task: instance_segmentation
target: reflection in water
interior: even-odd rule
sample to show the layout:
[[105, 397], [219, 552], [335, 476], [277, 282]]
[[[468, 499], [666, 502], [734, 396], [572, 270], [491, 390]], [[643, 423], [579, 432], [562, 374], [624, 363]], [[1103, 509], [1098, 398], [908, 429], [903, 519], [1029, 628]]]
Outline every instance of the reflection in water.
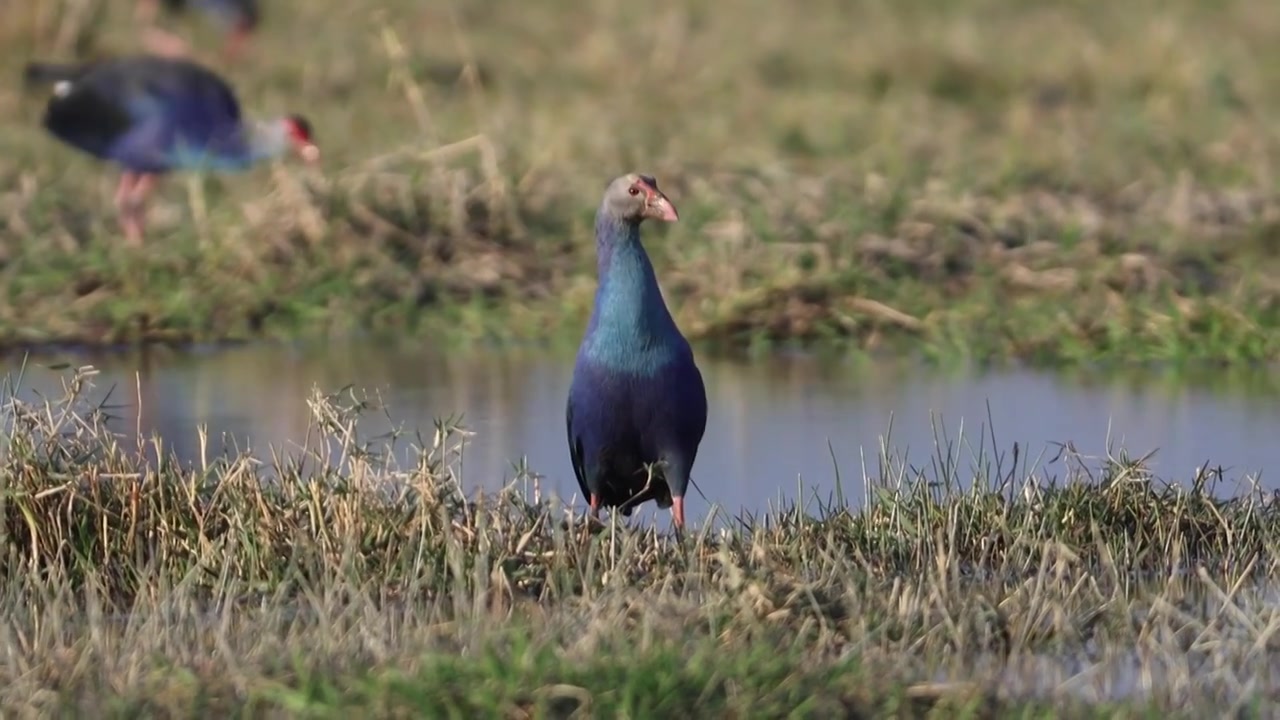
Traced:
[[[712, 409], [693, 478], [708, 498], [730, 513], [760, 512], [803, 489], [805, 502], [831, 497], [838, 462], [845, 498], [860, 503], [862, 470], [876, 474], [881, 442], [919, 467], [935, 452], [935, 425], [954, 442], [961, 433], [972, 450], [959, 449], [962, 464], [991, 440], [980, 436], [994, 426], [997, 447], [1005, 452], [1017, 441], [1046, 474], [1061, 476], [1063, 469], [1048, 462], [1057, 453], [1052, 443], [1071, 441], [1085, 455], [1103, 456], [1109, 443], [1138, 455], [1160, 448], [1151, 465], [1160, 475], [1186, 482], [1204, 462], [1221, 463], [1235, 479], [1280, 463], [1280, 445], [1271, 442], [1280, 428], [1280, 405], [1274, 402], [1277, 380], [1265, 370], [1198, 377], [1168, 372], [1084, 373], [1068, 376], [1017, 370], [987, 373], [943, 372], [902, 363], [829, 361], [792, 356], [748, 363], [700, 359]], [[197, 423], [209, 426], [212, 453], [249, 449], [264, 458], [272, 447], [292, 453], [306, 438], [310, 389], [337, 390], [348, 385], [382, 395], [392, 419], [412, 436], [418, 429], [429, 442], [433, 418], [463, 412], [466, 426], [476, 433], [464, 457], [463, 478], [470, 488], [496, 489], [514, 477], [513, 463], [525, 454], [531, 468], [544, 475], [542, 489], [569, 500], [578, 494], [565, 447], [564, 407], [573, 358], [517, 351], [443, 355], [416, 348], [336, 344], [320, 346], [262, 344], [214, 351], [153, 350], [143, 354], [54, 353], [31, 358], [23, 391], [57, 395], [60, 374], [41, 367], [57, 362], [92, 363], [104, 372], [97, 379], [97, 398], [111, 390], [120, 433], [161, 434], [168, 449], [187, 462], [199, 458]], [[359, 428], [366, 439], [392, 430], [391, 420], [372, 412]], [[704, 517], [709, 503], [691, 490], [689, 515]], [[23, 360], [10, 356], [6, 370], [15, 371]], [[656, 513], [650, 505], [637, 515], [649, 519]]]

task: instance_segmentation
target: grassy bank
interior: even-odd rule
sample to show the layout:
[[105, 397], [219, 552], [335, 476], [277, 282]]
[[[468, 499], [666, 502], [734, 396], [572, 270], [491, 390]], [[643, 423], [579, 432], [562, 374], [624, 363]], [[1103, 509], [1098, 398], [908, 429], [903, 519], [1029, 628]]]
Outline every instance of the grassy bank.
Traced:
[[[607, 178], [637, 166], [655, 174], [681, 209], [682, 221], [649, 240], [666, 291], [690, 336], [729, 346], [832, 341], [871, 349], [899, 342], [935, 356], [1016, 357], [1052, 363], [1094, 358], [1254, 360], [1275, 357], [1280, 324], [1274, 167], [1280, 154], [1272, 119], [1280, 115], [1280, 48], [1273, 42], [1280, 6], [1263, 0], [1022, 3], [1012, 0], [809, 3], [803, 13], [763, 0], [733, 0], [717, 5], [651, 0], [641, 14], [627, 3], [456, 4], [276, 1], [250, 63], [225, 70], [252, 109], [300, 109], [312, 118], [327, 156], [323, 175], [266, 167], [240, 179], [169, 184], [151, 216], [155, 228], [145, 253], [121, 250], [108, 207], [112, 180], [38, 131], [39, 100], [5, 83], [0, 104], [0, 343], [245, 337], [261, 334], [451, 331], [456, 339], [571, 337], [581, 331], [594, 285], [590, 218]], [[15, 71], [24, 59], [135, 48], [128, 3], [49, 1], [0, 7], [0, 60]], [[206, 56], [217, 46], [207, 26], [184, 24]]]
[[587, 527], [560, 506], [514, 491], [479, 499], [458, 492], [457, 430], [442, 422], [413, 467], [393, 467], [380, 443], [359, 436], [360, 398], [315, 394], [309, 448], [290, 456], [218, 457], [180, 468], [155, 445], [124, 447], [104, 429], [102, 414], [79, 399], [90, 371], [69, 378], [67, 397], [45, 405], [5, 402], [0, 501], [0, 707], [5, 714], [74, 713], [81, 717], [333, 716], [478, 717], [664, 717], [676, 712], [718, 717], [1146, 717], [1256, 716], [1277, 697], [1274, 588], [1280, 515], [1265, 498], [1212, 499], [1213, 475], [1186, 490], [1167, 487], [1130, 460], [1118, 459], [1092, 478], [1080, 470], [1049, 484], [1015, 455], [970, 459], [942, 452], [920, 472], [889, 456], [868, 479], [862, 508], [831, 507], [812, 517], [791, 512], [733, 523], [729, 530], [694, 528], [682, 540], [641, 527]]

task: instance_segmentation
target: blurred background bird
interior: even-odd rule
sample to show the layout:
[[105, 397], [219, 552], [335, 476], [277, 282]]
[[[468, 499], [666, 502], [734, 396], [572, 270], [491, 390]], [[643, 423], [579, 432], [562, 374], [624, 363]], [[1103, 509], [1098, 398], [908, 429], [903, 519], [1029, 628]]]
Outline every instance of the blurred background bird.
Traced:
[[240, 171], [259, 161], [294, 149], [308, 164], [318, 162], [319, 154], [309, 121], [297, 114], [253, 122], [242, 118], [239, 103], [231, 87], [216, 73], [190, 60], [149, 55], [135, 55], [74, 64], [29, 62], [23, 75], [28, 86], [47, 84], [54, 86], [42, 120], [43, 127], [61, 141], [99, 159], [113, 162], [124, 169], [114, 198], [121, 227], [131, 245], [142, 244], [145, 203], [160, 176], [175, 170]]

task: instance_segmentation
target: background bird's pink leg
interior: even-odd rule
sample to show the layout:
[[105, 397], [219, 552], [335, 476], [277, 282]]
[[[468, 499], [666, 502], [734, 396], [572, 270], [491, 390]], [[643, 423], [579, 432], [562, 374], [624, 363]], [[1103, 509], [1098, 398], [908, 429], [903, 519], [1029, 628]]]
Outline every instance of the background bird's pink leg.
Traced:
[[683, 497], [672, 497], [672, 512], [674, 524], [677, 529], [683, 529], [685, 522]]
[[128, 199], [129, 193], [137, 180], [137, 176], [134, 172], [124, 171], [121, 176], [113, 200], [115, 206], [118, 211], [122, 212]]
[[134, 247], [142, 245], [145, 214], [145, 203], [157, 180], [153, 174], [125, 172], [122, 176], [116, 195], [116, 203], [119, 214], [119, 221], [127, 242]]

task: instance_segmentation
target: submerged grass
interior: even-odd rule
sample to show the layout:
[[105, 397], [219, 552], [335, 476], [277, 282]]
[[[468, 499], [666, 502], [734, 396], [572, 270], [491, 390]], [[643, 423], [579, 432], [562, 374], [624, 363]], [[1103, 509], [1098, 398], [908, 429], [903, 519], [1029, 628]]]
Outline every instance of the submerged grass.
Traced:
[[665, 717], [676, 711], [704, 717], [1262, 717], [1280, 694], [1275, 593], [1280, 510], [1256, 491], [1216, 499], [1212, 474], [1168, 487], [1127, 458], [1108, 461], [1097, 475], [1078, 462], [1066, 478], [1045, 478], [1024, 458], [987, 452], [970, 459], [946, 441], [922, 469], [887, 454], [865, 479], [865, 498], [855, 506], [837, 502], [813, 515], [793, 509], [720, 527], [708, 523], [680, 538], [625, 524], [592, 530], [554, 501], [510, 489], [490, 497], [467, 496], [458, 469], [463, 430], [442, 420], [405, 467], [388, 449], [403, 438], [363, 439], [358, 418], [374, 407], [355, 393], [312, 395], [313, 422], [305, 447], [290, 454], [208, 457], [184, 468], [156, 442], [126, 443], [108, 430], [106, 412], [82, 399], [95, 371], [87, 367], [68, 375], [66, 396], [36, 403], [7, 395], [0, 465], [0, 709], [6, 716], [73, 714], [83, 717], [339, 716], [434, 717]]
[[[323, 176], [309, 177], [278, 167], [231, 179], [170, 183], [151, 214], [155, 230], [145, 253], [119, 248], [102, 169], [58, 146], [38, 129], [40, 98], [0, 84], [0, 343], [244, 337], [264, 333], [448, 330], [454, 338], [540, 338], [580, 332], [594, 284], [590, 216], [607, 178], [633, 167], [654, 172], [681, 208], [682, 222], [648, 239], [667, 294], [688, 334], [707, 343], [734, 347], [833, 341], [870, 349], [898, 342], [934, 355], [1068, 362], [1099, 358], [1251, 360], [1274, 358], [1280, 325], [1274, 169], [1280, 148], [1269, 118], [1278, 115], [1280, 5], [1265, 0], [1024, 3], [1013, 0], [812, 2], [800, 13], [774, 2], [650, 0], [641, 16], [628, 3], [444, 4], [275, 0], [249, 63], [224, 69], [254, 111], [304, 110], [312, 119], [327, 154]], [[43, 0], [0, 6], [0, 65], [16, 69], [24, 59], [126, 51], [138, 46], [127, 2]], [[217, 46], [211, 29], [195, 21], [182, 27], [205, 57]]]

